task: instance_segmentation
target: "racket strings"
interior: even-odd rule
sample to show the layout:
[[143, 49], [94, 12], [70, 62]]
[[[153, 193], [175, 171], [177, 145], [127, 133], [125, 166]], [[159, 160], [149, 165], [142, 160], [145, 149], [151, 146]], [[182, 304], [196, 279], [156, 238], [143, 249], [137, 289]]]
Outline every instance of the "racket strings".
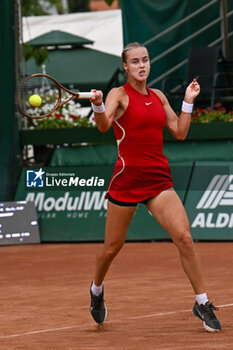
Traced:
[[60, 100], [60, 96], [59, 89], [57, 85], [53, 80], [46, 77], [40, 76], [36, 76], [28, 79], [23, 82], [19, 88], [17, 101], [19, 107], [24, 115], [28, 116], [32, 118], [40, 118], [51, 113], [54, 109], [59, 104]]

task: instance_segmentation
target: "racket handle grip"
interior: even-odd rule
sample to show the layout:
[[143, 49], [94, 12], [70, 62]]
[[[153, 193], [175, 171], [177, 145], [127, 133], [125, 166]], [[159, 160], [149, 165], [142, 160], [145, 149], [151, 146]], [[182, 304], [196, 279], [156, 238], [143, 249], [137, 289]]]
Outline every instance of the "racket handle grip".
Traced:
[[93, 96], [93, 92], [81, 92], [78, 94], [78, 98], [81, 99], [88, 99], [92, 97]]

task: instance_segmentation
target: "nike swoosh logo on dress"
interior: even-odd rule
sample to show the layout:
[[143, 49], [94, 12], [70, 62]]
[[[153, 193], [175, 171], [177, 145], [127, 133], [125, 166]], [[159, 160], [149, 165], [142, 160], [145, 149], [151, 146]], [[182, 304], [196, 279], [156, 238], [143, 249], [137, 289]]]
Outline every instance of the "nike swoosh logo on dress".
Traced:
[[147, 102], [144, 104], [148, 105], [152, 104], [152, 102], [148, 102], [147, 104]]

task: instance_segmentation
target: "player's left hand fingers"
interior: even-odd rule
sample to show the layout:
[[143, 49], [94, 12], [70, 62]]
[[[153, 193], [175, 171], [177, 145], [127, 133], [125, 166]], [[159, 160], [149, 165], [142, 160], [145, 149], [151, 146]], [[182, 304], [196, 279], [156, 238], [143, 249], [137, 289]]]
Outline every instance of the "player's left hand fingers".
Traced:
[[196, 91], [198, 91], [200, 89], [200, 85], [199, 84], [196, 80], [197, 79], [193, 79], [193, 80], [190, 85], [190, 87]]

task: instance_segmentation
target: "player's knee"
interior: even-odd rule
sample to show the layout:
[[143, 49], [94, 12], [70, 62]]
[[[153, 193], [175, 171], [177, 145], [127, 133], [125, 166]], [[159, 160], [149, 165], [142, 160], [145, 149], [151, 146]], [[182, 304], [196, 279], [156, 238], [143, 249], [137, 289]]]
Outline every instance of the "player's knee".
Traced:
[[178, 248], [179, 248], [181, 252], [185, 252], [189, 253], [189, 254], [193, 252], [195, 248], [194, 245], [193, 240], [192, 238], [189, 230], [184, 230], [180, 235], [178, 240], [177, 242]]
[[112, 260], [118, 253], [122, 247], [124, 245], [122, 244], [115, 244], [117, 245], [112, 245], [108, 247], [106, 247], [105, 252], [105, 254], [108, 260]]

